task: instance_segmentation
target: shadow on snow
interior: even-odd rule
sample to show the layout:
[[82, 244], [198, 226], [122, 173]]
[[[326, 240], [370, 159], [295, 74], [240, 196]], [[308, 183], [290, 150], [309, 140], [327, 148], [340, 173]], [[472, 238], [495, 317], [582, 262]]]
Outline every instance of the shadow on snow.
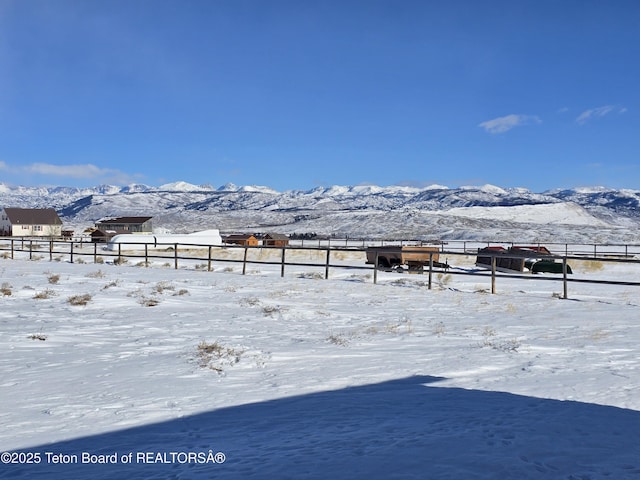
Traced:
[[[369, 385], [298, 396], [220, 409], [164, 422], [29, 448], [21, 451], [64, 453], [81, 457], [81, 453], [125, 455], [132, 451], [132, 463], [98, 464], [50, 464], [45, 459], [38, 465], [0, 465], [0, 478], [86, 478], [92, 480], [118, 478], [314, 479], [511, 478], [619, 479], [640, 477], [640, 412], [579, 402], [541, 399], [504, 393], [429, 386], [442, 378], [415, 376]], [[175, 452], [208, 454], [209, 450], [225, 452], [225, 463], [184, 463], [185, 457], [175, 457], [175, 463], [139, 463], [139, 452], [166, 453]], [[154, 460], [170, 459], [151, 455]]]

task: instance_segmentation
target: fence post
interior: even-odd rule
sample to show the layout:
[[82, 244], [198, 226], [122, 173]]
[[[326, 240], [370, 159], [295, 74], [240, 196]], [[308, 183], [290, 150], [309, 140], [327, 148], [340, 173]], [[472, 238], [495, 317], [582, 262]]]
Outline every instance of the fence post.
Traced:
[[148, 266], [148, 245], [146, 242], [144, 245], [145, 249], [144, 247], [145, 262], [145, 266]]
[[245, 275], [246, 273], [246, 268], [248, 251], [248, 247], [245, 246], [244, 249], [243, 261], [243, 265], [242, 274]]
[[376, 251], [374, 264], [373, 269], [374, 267], [373, 279], [373, 283], [376, 284], [377, 284], [377, 280], [378, 264], [379, 258], [378, 260], [379, 253], [380, 252]]
[[52, 262], [53, 245], [53, 240], [50, 240], [49, 245], [50, 262], [51, 260]]
[[567, 260], [565, 256], [563, 259], [563, 299], [568, 299], [567, 270]]
[[70, 263], [74, 263], [74, 243], [72, 240], [70, 243]]
[[174, 267], [177, 271], [178, 267], [178, 245], [176, 242], [174, 245]]
[[212, 246], [208, 246], [208, 266], [207, 268], [210, 273], [212, 269]]
[[94, 264], [97, 263], [97, 242], [95, 242], [93, 243], [94, 247]]
[[495, 295], [496, 273], [496, 255], [492, 256], [491, 271], [491, 293]]
[[29, 259], [32, 260], [33, 244], [33, 240], [30, 240], [29, 243]]
[[282, 249], [281, 264], [281, 277], [284, 277], [285, 269], [285, 248], [283, 245]]
[[13, 261], [14, 257], [14, 239], [11, 239], [11, 258]]
[[330, 258], [330, 254], [331, 250], [329, 249], [328, 248], [326, 253], [325, 272], [325, 279], [328, 279], [329, 277], [329, 272]]
[[428, 289], [431, 290], [432, 288], [432, 283], [433, 263], [433, 253], [429, 253], [429, 264], [428, 283]]

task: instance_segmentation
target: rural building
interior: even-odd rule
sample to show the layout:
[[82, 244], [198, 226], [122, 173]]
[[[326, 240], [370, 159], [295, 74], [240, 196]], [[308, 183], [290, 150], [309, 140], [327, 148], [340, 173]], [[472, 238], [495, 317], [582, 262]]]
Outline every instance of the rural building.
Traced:
[[0, 213], [0, 235], [5, 236], [35, 236], [58, 237], [62, 236], [62, 223], [56, 211], [52, 208], [38, 209], [16, 208], [3, 208]]
[[153, 233], [152, 222], [152, 217], [144, 216], [129, 216], [127, 217], [120, 217], [101, 219], [95, 223], [95, 229], [91, 232], [92, 242], [104, 242], [119, 234], [144, 233]]
[[118, 233], [114, 232], [111, 232], [98, 229], [92, 229], [90, 233], [91, 241], [95, 243], [106, 242]]
[[246, 246], [258, 246], [259, 242], [257, 238], [253, 235], [241, 234], [234, 235], [230, 235], [223, 238], [224, 243], [230, 244], [234, 244]]
[[95, 228], [106, 231], [115, 231], [119, 233], [142, 233], [146, 232], [150, 234], [153, 230], [152, 225], [152, 217], [144, 216], [130, 216], [126, 217], [119, 217], [102, 219], [95, 223]]
[[263, 245], [281, 247], [289, 245], [289, 238], [287, 235], [275, 233], [266, 233], [263, 238]]

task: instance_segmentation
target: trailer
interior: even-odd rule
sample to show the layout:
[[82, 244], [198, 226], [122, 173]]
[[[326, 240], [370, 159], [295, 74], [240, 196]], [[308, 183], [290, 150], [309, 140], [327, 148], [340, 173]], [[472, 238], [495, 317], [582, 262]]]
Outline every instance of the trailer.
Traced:
[[366, 252], [367, 258], [366, 264], [376, 265], [381, 270], [403, 272], [405, 269], [411, 272], [419, 272], [430, 265], [437, 268], [448, 268], [448, 264], [440, 262], [439, 253], [439, 247], [431, 246], [382, 246], [378, 247], [368, 247]]

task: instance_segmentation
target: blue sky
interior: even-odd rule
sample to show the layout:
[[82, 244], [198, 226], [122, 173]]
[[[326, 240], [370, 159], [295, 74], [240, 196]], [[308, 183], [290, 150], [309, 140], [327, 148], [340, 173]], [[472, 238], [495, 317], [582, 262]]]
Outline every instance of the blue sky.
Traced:
[[507, 0], [503, 1], [451, 0], [292, 0], [0, 0], [0, 182], [12, 184], [83, 186], [138, 183], [157, 185], [178, 181], [217, 186], [227, 183], [265, 185], [281, 191], [331, 185], [495, 185], [535, 190], [593, 185], [640, 189], [640, 2], [633, 0]]

